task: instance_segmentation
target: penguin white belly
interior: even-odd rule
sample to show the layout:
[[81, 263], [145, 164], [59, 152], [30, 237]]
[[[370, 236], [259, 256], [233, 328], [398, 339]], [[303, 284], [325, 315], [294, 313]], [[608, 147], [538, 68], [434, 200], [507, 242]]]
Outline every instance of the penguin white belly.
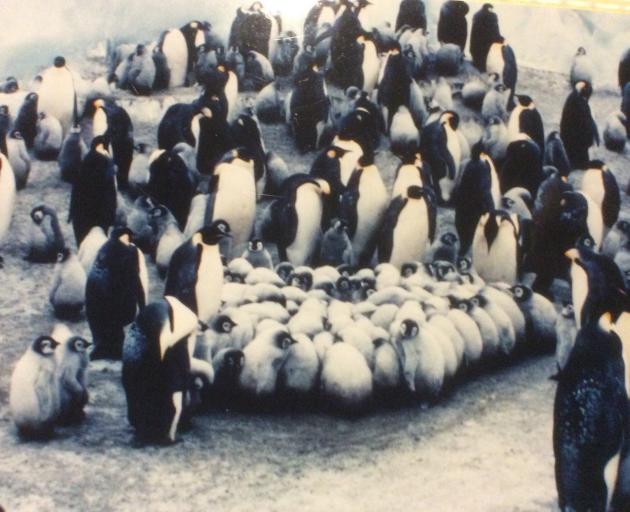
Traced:
[[14, 209], [16, 192], [16, 188], [14, 174], [8, 159], [2, 154], [0, 154], [0, 243], [2, 243], [8, 233]]
[[185, 83], [187, 70], [188, 56], [188, 49], [186, 41], [182, 32], [178, 29], [172, 29], [166, 35], [163, 42], [162, 50], [166, 58], [168, 67], [170, 71], [170, 78], [169, 87], [182, 87]]
[[363, 154], [361, 147], [358, 143], [352, 140], [342, 140], [337, 137], [336, 136], [332, 144], [347, 151], [347, 152], [340, 160], [340, 173], [341, 181], [344, 186], [347, 186], [349, 180], [352, 173], [356, 167], [359, 159]]
[[445, 375], [446, 363], [443, 350], [440, 346], [439, 341], [431, 336], [432, 330], [426, 328], [428, 324], [420, 327], [420, 333], [417, 339], [418, 362], [416, 370], [415, 381], [417, 391], [427, 390], [432, 394], [437, 394], [441, 389]]
[[300, 187], [297, 192], [295, 203], [295, 208], [297, 215], [297, 228], [295, 238], [293, 242], [287, 249], [287, 254], [289, 261], [295, 266], [307, 264], [313, 254], [321, 236], [321, 230], [320, 226], [323, 210], [321, 199], [317, 191], [308, 187]]
[[378, 80], [380, 69], [380, 63], [375, 45], [372, 41], [367, 40], [364, 42], [363, 59], [363, 63], [362, 68], [364, 80], [362, 89], [370, 95], [375, 88]]
[[107, 130], [108, 126], [107, 116], [105, 112], [102, 108], [97, 108], [94, 114], [92, 125], [92, 138], [104, 135]]
[[328, 6], [324, 6], [321, 10], [318, 19], [317, 23], [317, 27], [321, 27], [325, 23], [331, 24], [330, 26], [334, 25], [335, 19], [335, 13], [332, 7]]
[[204, 246], [202, 252], [201, 259], [198, 270], [195, 291], [199, 321], [206, 323], [216, 314], [219, 308], [221, 300], [221, 289], [223, 281], [223, 267], [218, 246]]
[[455, 167], [455, 175], [454, 179], [450, 179], [447, 171], [447, 175], [439, 181], [439, 184], [443, 199], [449, 201], [456, 182], [458, 181], [459, 169], [461, 161], [461, 147], [458, 135], [455, 132], [450, 126], [446, 125], [445, 129], [447, 140], [447, 149], [453, 159]]
[[399, 268], [405, 263], [422, 260], [425, 251], [428, 244], [429, 225], [428, 224], [428, 215], [425, 201], [414, 200], [410, 200], [400, 213], [393, 235], [393, 244], [392, 251], [389, 263]]
[[228, 78], [224, 91], [227, 99], [228, 107], [227, 121], [230, 123], [237, 117], [238, 109], [237, 111], [238, 99], [238, 77], [233, 71], [229, 71]]
[[360, 196], [357, 205], [357, 225], [355, 234], [352, 240], [353, 251], [355, 255], [360, 255], [374, 235], [375, 231], [379, 229], [381, 224], [387, 207], [388, 199], [387, 191], [381, 178], [377, 168], [373, 166], [372, 170], [365, 169], [361, 178], [360, 187]]
[[502, 224], [496, 237], [491, 246], [487, 256], [484, 273], [480, 275], [487, 283], [502, 282], [510, 284], [515, 284], [518, 278], [517, 271], [517, 249], [518, 243], [514, 235], [512, 226], [506, 223]]
[[488, 53], [486, 63], [486, 72], [489, 74], [493, 73], [497, 73], [502, 81], [504, 66], [505, 66], [502, 49], [502, 44], [498, 43], [495, 43], [491, 45]]
[[392, 198], [394, 198], [399, 195], [405, 195], [410, 186], [415, 186], [424, 187], [420, 172], [415, 165], [407, 164], [409, 165], [404, 165], [400, 168], [393, 187]]
[[141, 283], [143, 289], [144, 299], [145, 304], [148, 304], [149, 294], [149, 278], [144, 253], [140, 249], [136, 247], [138, 262], [139, 275]]
[[589, 233], [594, 240], [597, 251], [599, 251], [602, 245], [604, 236], [604, 225], [602, 212], [600, 206], [593, 201], [587, 194], [583, 193], [582, 194], [586, 199], [588, 204], [587, 225]]
[[589, 170], [584, 173], [582, 183], [580, 188], [583, 193], [587, 195], [601, 208], [604, 200], [605, 192], [602, 172], [598, 170]]
[[502, 197], [500, 188], [500, 184], [498, 176], [493, 164], [491, 166], [490, 176], [491, 180], [491, 194], [493, 199], [494, 207], [497, 209], [499, 209], [501, 205], [501, 197]]
[[520, 116], [524, 109], [521, 105], [517, 105], [511, 113], [508, 123], [508, 132], [509, 140], [512, 141], [517, 139], [520, 133]]
[[581, 327], [582, 311], [588, 292], [588, 277], [584, 269], [575, 263], [572, 263], [570, 271], [572, 300], [574, 308], [576, 325], [578, 329]]
[[64, 134], [68, 132], [71, 126], [73, 117], [75, 89], [73, 77], [71, 73], [66, 67], [58, 68], [53, 67], [45, 71], [42, 78], [42, 83], [38, 91], [38, 111], [43, 112], [59, 120], [63, 128]]
[[612, 330], [617, 334], [621, 342], [622, 348], [622, 356], [624, 360], [625, 385], [627, 394], [630, 398], [630, 313], [624, 311], [619, 317], [615, 323]]
[[242, 167], [238, 165], [232, 165], [230, 169], [219, 178], [219, 184], [216, 194], [213, 213], [213, 219], [223, 219], [229, 224], [233, 237], [231, 245], [231, 255], [241, 255], [251, 235], [254, 225], [256, 205], [256, 186], [253, 176], [253, 169]]

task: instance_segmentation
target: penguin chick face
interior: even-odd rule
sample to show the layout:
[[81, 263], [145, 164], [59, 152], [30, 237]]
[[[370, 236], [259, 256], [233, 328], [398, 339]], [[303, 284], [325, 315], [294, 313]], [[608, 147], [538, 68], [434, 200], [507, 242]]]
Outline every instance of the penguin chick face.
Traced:
[[524, 285], [516, 285], [511, 288], [511, 291], [514, 297], [517, 301], [522, 303], [530, 300], [533, 294], [532, 289]]
[[586, 51], [584, 47], [580, 47], [577, 49], [576, 56], [581, 56], [586, 55]]
[[89, 348], [92, 344], [83, 338], [79, 336], [75, 336], [68, 341], [68, 345], [71, 351], [80, 354], [86, 353]]
[[568, 320], [574, 320], [575, 318], [575, 314], [574, 307], [571, 303], [567, 303], [562, 307], [561, 312], [562, 317]]
[[292, 264], [288, 262], [283, 262], [276, 265], [275, 271], [278, 275], [285, 283], [289, 284], [292, 275], [294, 270], [294, 268]]
[[401, 276], [406, 278], [418, 272], [419, 268], [419, 264], [415, 262], [406, 262], [408, 263], [404, 263], [401, 267]]
[[223, 334], [229, 334], [237, 324], [227, 315], [218, 315], [214, 321], [212, 326], [214, 330], [218, 333]]
[[457, 278], [457, 272], [453, 264], [449, 262], [438, 261], [433, 263], [434, 271], [435, 275], [439, 281], [455, 281]]
[[44, 205], [40, 205], [32, 209], [30, 214], [31, 218], [36, 225], [41, 225], [47, 215], [53, 217], [55, 214], [54, 210]]
[[278, 348], [285, 351], [292, 345], [298, 342], [288, 334], [288, 332], [282, 330], [275, 333], [272, 338], [272, 343]]
[[250, 240], [248, 243], [248, 249], [249, 251], [254, 253], [258, 252], [262, 252], [264, 248], [262, 241], [258, 239], [253, 239], [255, 240]]
[[71, 252], [69, 248], [65, 248], [60, 251], [57, 254], [56, 260], [58, 263], [62, 263], [68, 260], [71, 254]]
[[313, 277], [312, 272], [304, 271], [302, 272], [293, 272], [290, 278], [290, 285], [301, 289], [305, 291], [309, 291], [312, 287], [313, 283]]
[[44, 357], [51, 357], [54, 353], [55, 348], [60, 344], [52, 338], [48, 336], [41, 336], [32, 342], [31, 346], [31, 350], [37, 354]]
[[407, 319], [407, 320], [402, 321], [399, 329], [399, 333], [402, 339], [407, 339], [414, 338], [418, 335], [419, 331], [419, 327], [416, 321]]
[[223, 220], [216, 220], [209, 226], [205, 227], [196, 233], [195, 237], [193, 237], [193, 244], [202, 243], [206, 245], [217, 245], [222, 239], [232, 237], [229, 224]]

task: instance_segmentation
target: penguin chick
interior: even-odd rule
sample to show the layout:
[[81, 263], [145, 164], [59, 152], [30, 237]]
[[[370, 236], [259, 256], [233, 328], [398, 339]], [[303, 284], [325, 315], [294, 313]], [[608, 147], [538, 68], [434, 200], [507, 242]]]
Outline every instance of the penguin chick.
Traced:
[[454, 263], [456, 262], [459, 251], [459, 240], [456, 234], [451, 232], [447, 232], [434, 242], [427, 256], [427, 260], [432, 262], [443, 261]]
[[355, 265], [356, 263], [351, 242], [347, 232], [347, 228], [345, 223], [339, 220], [335, 220], [324, 234], [321, 245], [319, 260], [320, 265], [338, 266], [342, 264]]
[[259, 239], [253, 239], [248, 242], [248, 247], [240, 257], [245, 259], [255, 268], [262, 267], [270, 269], [273, 269], [273, 264], [271, 256], [268, 250], [264, 247], [263, 242]]
[[526, 319], [527, 333], [528, 341], [531, 347], [538, 350], [548, 350], [555, 345], [555, 326], [557, 317], [557, 313], [553, 304], [543, 296], [533, 291], [529, 287], [522, 285], [515, 285], [511, 290], [515, 299], [522, 311]]
[[13, 169], [16, 183], [16, 189], [20, 190], [25, 188], [27, 183], [31, 167], [31, 160], [25, 144], [24, 138], [18, 130], [12, 130], [6, 138], [6, 142], [9, 161]]
[[499, 83], [489, 90], [485, 96], [482, 105], [481, 114], [484, 119], [489, 120], [494, 117], [498, 117], [499, 119], [504, 120], [507, 118], [507, 103], [509, 96], [509, 92], [503, 84]]
[[155, 260], [160, 277], [165, 278], [173, 254], [186, 240], [185, 236], [182, 232], [177, 221], [170, 211], [165, 207], [160, 205], [152, 209], [149, 213], [149, 223], [155, 235], [157, 242], [157, 246], [155, 250]]
[[281, 367], [289, 355], [289, 348], [297, 342], [291, 337], [285, 328], [272, 328], [261, 333], [249, 344], [242, 350], [245, 357], [244, 366], [239, 377], [239, 386], [245, 392], [260, 397], [273, 395], [276, 389], [278, 373]]
[[129, 183], [131, 190], [140, 191], [144, 189], [148, 185], [150, 178], [149, 165], [150, 167], [149, 157], [149, 153], [147, 144], [141, 142], [134, 145], [134, 151], [129, 171]]
[[565, 304], [557, 318], [555, 325], [556, 341], [556, 363], [559, 371], [562, 371], [566, 365], [571, 355], [577, 334], [577, 329], [574, 309], [572, 304]]
[[345, 413], [358, 413], [365, 409], [371, 399], [373, 389], [372, 374], [363, 355], [352, 345], [341, 342], [336, 342], [326, 350], [322, 366], [320, 385], [322, 395], [333, 409]]
[[603, 138], [606, 148], [613, 151], [622, 153], [626, 144], [628, 121], [625, 115], [621, 112], [615, 112], [608, 117], [606, 121], [603, 133]]
[[37, 158], [41, 160], [55, 160], [59, 154], [63, 141], [63, 129], [61, 124], [58, 119], [43, 112], [40, 112], [37, 127], [37, 134], [34, 140], [34, 152]]
[[375, 392], [382, 393], [392, 390], [397, 390], [400, 386], [402, 382], [402, 369], [400, 355], [388, 338], [379, 338], [373, 341], [374, 347], [374, 359], [373, 382]]
[[309, 394], [315, 390], [320, 368], [320, 364], [318, 355], [314, 345], [310, 338], [304, 334], [295, 334], [294, 338], [296, 342], [289, 347], [288, 355], [278, 374], [278, 387], [281, 392], [302, 395]]
[[263, 267], [258, 267], [249, 272], [245, 280], [245, 284], [252, 285], [261, 283], [265, 283], [272, 284], [278, 286], [283, 286], [287, 283], [274, 271]]
[[77, 256], [71, 252], [69, 248], [64, 248], [58, 253], [57, 262], [54, 272], [53, 283], [49, 295], [49, 300], [53, 308], [56, 317], [62, 319], [76, 320], [79, 316], [85, 304], [85, 290], [87, 279], [86, 273]]
[[54, 423], [59, 414], [59, 389], [55, 376], [55, 361], [54, 352], [59, 343], [48, 336], [41, 336], [32, 342], [26, 352], [18, 361], [12, 373], [9, 396], [9, 407], [11, 415], [20, 435], [26, 437], [45, 437], [52, 434]]
[[510, 213], [517, 214], [522, 219], [530, 220], [532, 216], [533, 199], [529, 191], [522, 187], [513, 187], [504, 194], [501, 199], [501, 207]]
[[55, 352], [56, 366], [56, 376], [59, 387], [60, 409], [59, 421], [63, 424], [71, 423], [82, 420], [85, 414], [83, 410], [88, 401], [89, 396], [87, 388], [88, 380], [88, 369], [89, 359], [88, 350], [91, 344], [83, 338], [78, 336], [73, 336], [61, 342]]
[[579, 47], [573, 59], [570, 71], [570, 78], [571, 86], [575, 86], [575, 84], [581, 81], [587, 82], [593, 85], [594, 69], [593, 63], [591, 59], [587, 54], [585, 48]]
[[30, 215], [32, 222], [30, 226], [27, 259], [33, 262], [52, 262], [56, 261], [58, 253], [64, 249], [65, 245], [63, 234], [60, 227], [56, 212], [54, 209], [44, 205], [40, 205], [32, 209]]
[[215, 378], [211, 389], [212, 401], [218, 406], [229, 406], [235, 401], [238, 388], [239, 378], [244, 366], [245, 358], [242, 350], [230, 349], [224, 349], [216, 354], [212, 360]]

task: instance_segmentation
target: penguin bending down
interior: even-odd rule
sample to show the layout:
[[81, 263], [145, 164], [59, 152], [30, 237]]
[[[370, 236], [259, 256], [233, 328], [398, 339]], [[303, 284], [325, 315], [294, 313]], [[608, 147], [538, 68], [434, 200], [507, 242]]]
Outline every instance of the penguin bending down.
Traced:
[[387, 262], [399, 268], [405, 263], [416, 261], [422, 261], [426, 249], [433, 243], [436, 227], [436, 205], [434, 195], [430, 189], [411, 186], [407, 191], [406, 195], [393, 198], [385, 214], [378, 246], [378, 260], [382, 263]]
[[131, 327], [124, 341], [122, 379], [127, 401], [128, 420], [140, 441], [156, 443], [175, 443], [180, 418], [184, 410], [184, 399], [190, 382], [191, 362], [192, 356], [188, 345], [198, 326], [198, 321], [195, 314], [174, 297], [167, 296], [159, 301], [150, 304], [142, 310]]
[[18, 361], [12, 373], [9, 394], [9, 409], [14, 422], [21, 436], [39, 438], [48, 436], [52, 433], [55, 422], [59, 414], [59, 388], [55, 373], [55, 350], [59, 343], [49, 336], [41, 336], [32, 342], [26, 352]]
[[308, 264], [317, 253], [321, 237], [322, 217], [324, 213], [324, 197], [330, 194], [331, 188], [326, 180], [314, 179], [304, 174], [296, 174], [285, 180], [283, 197], [276, 199], [268, 208], [267, 215], [262, 224], [262, 232], [264, 239], [277, 243], [280, 260], [289, 262], [295, 266]]
[[27, 259], [33, 262], [53, 262], [57, 260], [57, 256], [60, 251], [64, 249], [65, 245], [64, 239], [55, 210], [45, 205], [39, 205], [31, 210], [30, 216], [33, 222], [30, 227], [30, 238]]
[[584, 168], [590, 160], [589, 155], [589, 148], [595, 143], [599, 146], [599, 132], [592, 116], [590, 107], [588, 102], [593, 92], [592, 86], [586, 82], [581, 81], [576, 83], [564, 104], [560, 125], [560, 133], [570, 162], [573, 168]]
[[124, 337], [124, 327], [133, 321], [138, 310], [146, 304], [148, 293], [148, 277], [144, 257], [140, 250], [131, 243], [131, 232], [125, 228], [114, 228], [111, 233], [109, 239], [102, 247], [88, 275], [85, 295], [87, 320], [93, 337], [94, 349], [91, 355], [91, 359], [120, 359]]
[[588, 323], [579, 332], [573, 350], [565, 367], [557, 376], [558, 384], [554, 404], [554, 423], [553, 436], [556, 483], [561, 510], [608, 510], [616, 487], [623, 443], [628, 433], [628, 396], [625, 386], [624, 365], [620, 338], [611, 330], [612, 314], [607, 313]]
[[176, 298], [195, 313], [203, 324], [207, 324], [219, 309], [221, 298], [221, 290], [223, 282], [223, 269], [218, 244], [222, 239], [230, 236], [230, 227], [224, 220], [216, 220], [209, 226], [204, 228], [198, 232], [188, 241], [183, 244], [173, 253], [169, 266], [165, 287], [165, 294]]

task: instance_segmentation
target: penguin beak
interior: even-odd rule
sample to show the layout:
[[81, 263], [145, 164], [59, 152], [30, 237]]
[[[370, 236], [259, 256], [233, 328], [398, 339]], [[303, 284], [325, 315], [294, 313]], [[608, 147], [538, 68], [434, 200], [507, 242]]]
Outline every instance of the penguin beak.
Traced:
[[564, 253], [565, 257], [572, 261], [576, 261], [579, 257], [579, 253], [577, 249], [573, 248], [568, 250]]

